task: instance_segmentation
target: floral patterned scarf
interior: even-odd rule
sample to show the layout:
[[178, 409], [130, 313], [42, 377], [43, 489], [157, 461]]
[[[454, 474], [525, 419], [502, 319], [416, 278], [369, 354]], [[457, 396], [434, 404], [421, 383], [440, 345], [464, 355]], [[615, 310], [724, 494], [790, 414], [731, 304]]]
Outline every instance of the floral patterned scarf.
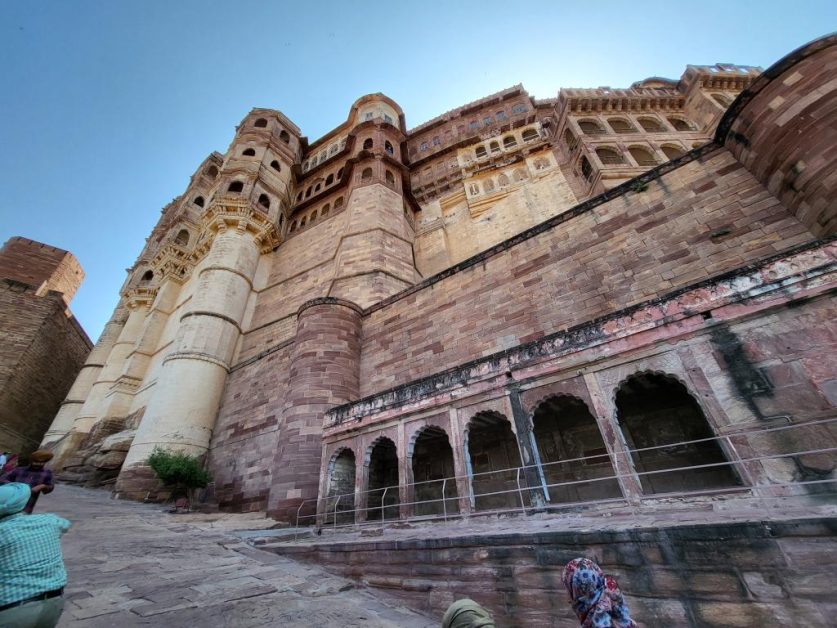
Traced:
[[586, 558], [578, 558], [571, 561], [565, 566], [562, 577], [562, 581], [570, 596], [573, 609], [581, 622], [582, 628], [636, 628], [637, 624], [631, 618], [622, 594], [615, 580], [605, 575], [596, 563]]

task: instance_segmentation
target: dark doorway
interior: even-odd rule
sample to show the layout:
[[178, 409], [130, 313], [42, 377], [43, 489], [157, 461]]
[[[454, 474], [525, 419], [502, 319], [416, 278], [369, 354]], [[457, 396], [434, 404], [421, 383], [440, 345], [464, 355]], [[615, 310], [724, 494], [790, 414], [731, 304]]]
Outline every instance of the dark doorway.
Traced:
[[647, 493], [659, 493], [719, 488], [740, 485], [736, 474], [728, 464], [697, 469], [689, 469], [664, 473], [647, 473], [661, 470], [728, 462], [716, 439], [682, 445], [682, 442], [710, 438], [714, 435], [700, 407], [683, 384], [672, 377], [653, 373], [642, 373], [630, 377], [621, 384], [616, 395], [617, 416], [630, 449], [646, 450], [633, 452], [633, 462], [641, 480], [643, 491]]
[[398, 462], [396, 446], [390, 439], [383, 437], [376, 441], [370, 455], [368, 482], [367, 518], [371, 520], [378, 519], [397, 519], [399, 515], [399, 485]]
[[595, 419], [584, 402], [576, 397], [558, 396], [543, 401], [537, 408], [533, 416], [533, 430], [548, 488], [550, 503], [558, 503], [601, 500], [621, 497], [621, 492], [606, 447]]
[[455, 514], [459, 512], [454, 467], [453, 452], [446, 431], [432, 425], [421, 431], [415, 442], [412, 457], [412, 467], [414, 487], [415, 515], [432, 515]]
[[354, 453], [348, 449], [344, 449], [332, 460], [329, 471], [329, 485], [325, 516], [324, 520], [328, 523], [337, 523], [354, 523], [354, 497], [356, 466]]
[[[521, 500], [518, 491], [518, 477], [517, 468], [521, 465], [518, 445], [509, 421], [501, 414], [494, 412], [483, 412], [474, 416], [468, 425], [468, 449], [473, 475], [472, 485], [475, 501], [474, 506], [476, 510], [485, 510], [515, 508], [521, 506]], [[525, 486], [522, 470], [520, 476], [521, 486]]]

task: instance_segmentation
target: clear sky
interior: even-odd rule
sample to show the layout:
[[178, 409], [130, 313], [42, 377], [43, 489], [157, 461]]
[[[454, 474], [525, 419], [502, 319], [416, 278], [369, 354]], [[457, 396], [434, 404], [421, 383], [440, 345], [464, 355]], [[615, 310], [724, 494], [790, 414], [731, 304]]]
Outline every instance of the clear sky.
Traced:
[[313, 141], [344, 120], [352, 102], [365, 93], [382, 91], [403, 107], [410, 127], [460, 105], [520, 82], [536, 98], [554, 97], [559, 87], [622, 87], [649, 76], [679, 77], [687, 64], [734, 63], [767, 67], [796, 47], [837, 28], [837, 1], [667, 2], [461, 1], [317, 2], [174, 0], [0, 0], [0, 242], [16, 234], [69, 250], [79, 258], [87, 276], [71, 307], [94, 342], [114, 308], [127, 268], [134, 262], [165, 204], [183, 192], [191, 174], [212, 150], [225, 151], [241, 118], [253, 107], [279, 108]]

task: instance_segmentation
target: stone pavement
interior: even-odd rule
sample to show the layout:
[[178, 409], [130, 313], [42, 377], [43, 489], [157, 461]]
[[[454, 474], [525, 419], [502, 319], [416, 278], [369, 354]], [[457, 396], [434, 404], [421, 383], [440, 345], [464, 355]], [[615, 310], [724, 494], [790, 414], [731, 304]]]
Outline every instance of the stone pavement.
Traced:
[[62, 543], [69, 574], [65, 610], [59, 627], [113, 627], [152, 626], [181, 627], [226, 626], [240, 628], [263, 626], [300, 627], [383, 627], [426, 628], [439, 623], [409, 610], [379, 592], [371, 594], [350, 581], [273, 554], [254, 549], [231, 533], [237, 528], [255, 529], [271, 522], [248, 515], [173, 515], [164, 513], [161, 506], [111, 500], [108, 492], [62, 485], [39, 501], [38, 512], [53, 512], [74, 522]]

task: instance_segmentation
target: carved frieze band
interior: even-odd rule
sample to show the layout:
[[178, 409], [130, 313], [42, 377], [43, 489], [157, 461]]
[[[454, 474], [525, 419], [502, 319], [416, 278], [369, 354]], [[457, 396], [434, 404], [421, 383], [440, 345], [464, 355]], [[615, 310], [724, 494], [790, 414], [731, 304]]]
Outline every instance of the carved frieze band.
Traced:
[[203, 257], [216, 233], [225, 231], [229, 229], [235, 229], [242, 233], [250, 233], [259, 247], [261, 253], [267, 253], [274, 249], [280, 242], [280, 234], [276, 227], [265, 213], [254, 208], [249, 200], [242, 197], [216, 197], [202, 217], [202, 231], [195, 254]]

